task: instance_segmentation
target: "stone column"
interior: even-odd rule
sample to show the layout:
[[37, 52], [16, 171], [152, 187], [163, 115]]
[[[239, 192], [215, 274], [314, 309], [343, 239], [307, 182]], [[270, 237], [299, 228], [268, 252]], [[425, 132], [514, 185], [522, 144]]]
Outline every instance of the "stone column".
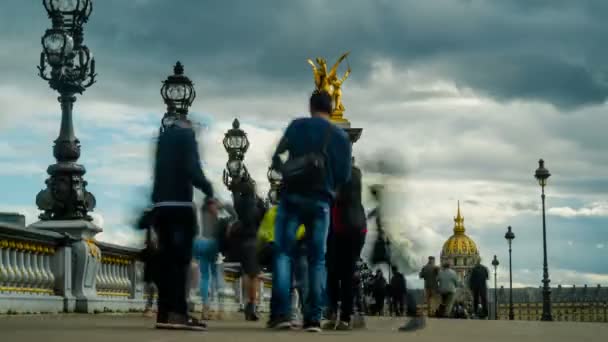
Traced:
[[[69, 240], [68, 246], [64, 248], [65, 254], [71, 249], [71, 291], [75, 302], [74, 311], [84, 313], [93, 313], [96, 309], [95, 305], [98, 301], [96, 287], [96, 277], [101, 261], [101, 251], [95, 244], [93, 237], [103, 230], [87, 220], [50, 220], [48, 221], [40, 221], [31, 225], [30, 228], [55, 232], [66, 235]], [[70, 304], [69, 293], [66, 290], [66, 303]], [[69, 288], [64, 283], [64, 289]], [[64, 256], [64, 262], [68, 256]]]

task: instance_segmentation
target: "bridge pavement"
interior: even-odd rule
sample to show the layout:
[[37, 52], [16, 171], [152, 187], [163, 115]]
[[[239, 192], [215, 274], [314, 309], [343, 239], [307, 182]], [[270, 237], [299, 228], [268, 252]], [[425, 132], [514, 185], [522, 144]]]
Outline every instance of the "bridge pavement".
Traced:
[[426, 329], [415, 333], [400, 333], [395, 330], [402, 320], [387, 318], [370, 319], [368, 329], [348, 332], [324, 332], [320, 334], [314, 334], [298, 331], [281, 332], [265, 330], [262, 323], [249, 323], [237, 320], [223, 321], [211, 321], [209, 332], [161, 331], [152, 328], [153, 320], [134, 315], [75, 315], [64, 315], [0, 316], [0, 337], [2, 342], [141, 342], [172, 342], [209, 341], [235, 342], [239, 341], [266, 342], [334, 341], [367, 342], [415, 341], [462, 342], [490, 341], [495, 342], [537, 342], [541, 341], [564, 342], [608, 341], [608, 324], [600, 323], [555, 322], [551, 323], [513, 321], [430, 320]]

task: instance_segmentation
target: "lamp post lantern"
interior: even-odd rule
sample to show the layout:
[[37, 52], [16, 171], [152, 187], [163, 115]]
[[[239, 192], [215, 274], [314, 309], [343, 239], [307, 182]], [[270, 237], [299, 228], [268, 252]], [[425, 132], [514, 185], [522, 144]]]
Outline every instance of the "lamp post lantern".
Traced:
[[243, 162], [244, 156], [248, 149], [250, 144], [246, 134], [240, 127], [239, 121], [235, 118], [232, 124], [232, 128], [227, 131], [223, 140], [223, 144], [228, 155], [228, 161], [223, 174], [223, 180], [226, 187], [231, 191], [236, 182], [247, 181], [251, 178], [250, 177], [247, 169]]
[[46, 189], [39, 192], [36, 198], [36, 204], [43, 213], [39, 217], [42, 221], [57, 220], [83, 220], [92, 221], [92, 217], [87, 213], [94, 209], [96, 204], [95, 197], [86, 190], [87, 182], [82, 178], [86, 172], [85, 167], [77, 163], [80, 156], [80, 141], [75, 135], [73, 124], [73, 105], [76, 100], [76, 94], [81, 94], [89, 87], [95, 83], [95, 61], [88, 47], [84, 45], [83, 26], [88, 20], [92, 10], [92, 0], [44, 0], [43, 4], [52, 22], [52, 28], [47, 29], [41, 40], [43, 48], [38, 69], [38, 75], [47, 82], [52, 89], [58, 92], [62, 111], [59, 135], [54, 142], [53, 151], [56, 163], [48, 167], [47, 172], [50, 176], [46, 181]]
[[544, 189], [551, 174], [550, 174], [549, 170], [544, 167], [544, 159], [539, 159], [539, 166], [535, 172], [535, 177], [541, 187], [542, 213], [543, 235], [543, 288], [542, 292], [543, 296], [543, 310], [541, 318], [542, 321], [553, 321], [551, 310], [551, 290], [549, 286], [550, 282], [548, 269], [547, 252], [546, 230], [545, 209], [545, 193]]
[[494, 270], [494, 295], [495, 315], [495, 320], [498, 320], [498, 311], [497, 282], [497, 267], [499, 266], [499, 262], [496, 255], [494, 255], [494, 257], [492, 261], [492, 265]]
[[267, 198], [268, 203], [274, 205], [278, 204], [279, 200], [279, 196], [281, 185], [282, 180], [282, 176], [280, 172], [270, 167], [267, 173], [267, 177], [270, 184], [270, 188], [268, 193]]
[[505, 239], [507, 239], [509, 247], [509, 303], [509, 320], [514, 320], [513, 302], [512, 281], [512, 241], [515, 237], [515, 235], [512, 231], [512, 230], [511, 226], [508, 226], [508, 230], [506, 234], [505, 235]]

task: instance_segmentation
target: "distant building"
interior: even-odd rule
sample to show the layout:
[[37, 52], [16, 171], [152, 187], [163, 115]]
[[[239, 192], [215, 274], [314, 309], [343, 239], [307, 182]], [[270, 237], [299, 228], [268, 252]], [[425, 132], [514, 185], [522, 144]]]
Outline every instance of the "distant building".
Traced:
[[[582, 286], [562, 287], [561, 285], [551, 289], [552, 313], [554, 321], [602, 322], [608, 322], [608, 287], [602, 287], [598, 285], [594, 287]], [[513, 288], [514, 316], [515, 320], [540, 320], [542, 313], [542, 287], [537, 288]], [[502, 287], [498, 291], [498, 319], [508, 320], [509, 304], [509, 289]], [[492, 302], [494, 297], [494, 289], [491, 289], [489, 295]], [[494, 305], [491, 306], [493, 311]]]

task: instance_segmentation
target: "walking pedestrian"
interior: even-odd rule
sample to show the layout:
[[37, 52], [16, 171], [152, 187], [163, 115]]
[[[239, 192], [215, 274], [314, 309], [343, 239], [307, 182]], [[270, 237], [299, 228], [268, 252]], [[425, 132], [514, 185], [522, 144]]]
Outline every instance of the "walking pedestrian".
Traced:
[[[361, 179], [362, 178], [360, 169], [353, 165], [351, 171], [351, 178], [339, 190], [331, 212], [331, 223], [328, 237], [327, 254], [327, 284], [329, 304], [328, 322], [324, 325], [323, 329], [352, 330], [351, 318], [353, 314], [354, 294], [354, 281], [357, 259], [358, 261], [365, 240], [366, 218], [361, 199], [362, 192]], [[338, 302], [340, 302], [340, 308], [338, 316]]]
[[[275, 227], [275, 247], [273, 271], [272, 303], [276, 321], [271, 326], [282, 329], [290, 327], [291, 302], [289, 294], [292, 278], [291, 264], [294, 256], [296, 231], [301, 223], [306, 226], [306, 246], [309, 276], [308, 281], [309, 294], [305, 304], [303, 329], [313, 332], [320, 331], [322, 288], [324, 282], [325, 256], [329, 218], [329, 207], [335, 196], [335, 190], [350, 179], [351, 165], [351, 145], [345, 132], [330, 122], [330, 114], [333, 110], [331, 97], [326, 92], [314, 92], [310, 99], [310, 118], [300, 118], [292, 121], [286, 130], [273, 156], [273, 169], [281, 170], [284, 188], [281, 192]], [[281, 161], [281, 157], [287, 151], [289, 156], [286, 162]]]
[[442, 264], [442, 267], [438, 274], [438, 287], [439, 293], [441, 297], [441, 303], [438, 316], [443, 318], [448, 317], [451, 313], [454, 300], [455, 299], [456, 289], [461, 286], [461, 284], [457, 274], [452, 268], [451, 270], [451, 265], [449, 261], [447, 261]]

